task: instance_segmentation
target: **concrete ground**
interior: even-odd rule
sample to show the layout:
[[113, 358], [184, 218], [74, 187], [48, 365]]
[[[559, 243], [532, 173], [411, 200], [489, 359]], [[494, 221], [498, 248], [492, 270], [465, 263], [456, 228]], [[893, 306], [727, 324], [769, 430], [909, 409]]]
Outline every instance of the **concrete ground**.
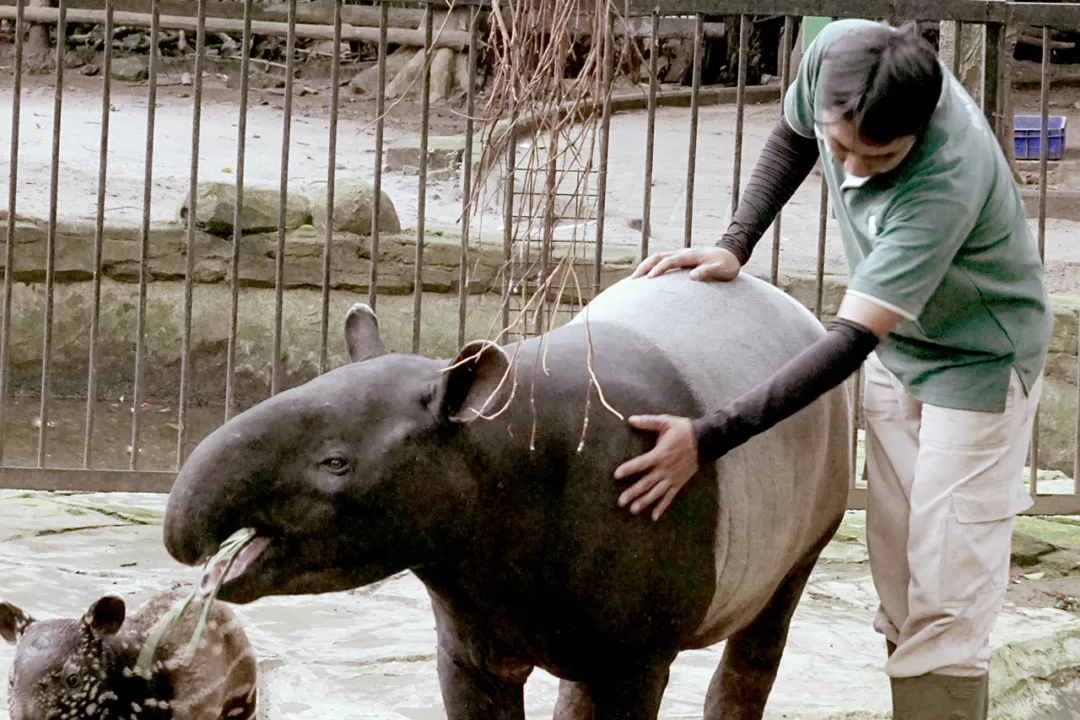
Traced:
[[[308, 720], [378, 718], [382, 720], [426, 720], [444, 717], [435, 668], [435, 630], [428, 599], [419, 581], [407, 573], [360, 590], [308, 597], [266, 599], [237, 608], [261, 660], [261, 718]], [[118, 593], [132, 604], [174, 584], [193, 581], [193, 571], [170, 560], [160, 540], [164, 496], [26, 493], [0, 492], [0, 596], [39, 617], [78, 616], [102, 593]], [[863, 512], [851, 512], [814, 573], [792, 624], [788, 645], [766, 717], [811, 720], [888, 717], [888, 682], [882, 671], [884, 644], [870, 627], [876, 600], [866, 560]], [[1009, 601], [993, 635], [995, 718], [1079, 718], [1070, 708], [1080, 693], [1067, 669], [1080, 663], [1080, 619], [1076, 611], [1077, 582], [1070, 572], [1080, 561], [1080, 526], [1076, 521], [1022, 518], [1017, 533], [1014, 575]], [[700, 717], [705, 690], [722, 654], [723, 645], [681, 655], [675, 665], [660, 716], [665, 719]], [[556, 696], [556, 681], [538, 670], [526, 688], [528, 718], [550, 717]], [[1040, 486], [1041, 491], [1065, 491], [1072, 481], [1046, 479]], [[7, 674], [13, 648], [0, 644], [0, 677]], [[1052, 577], [1059, 583], [1053, 593], [1041, 590]], [[7, 720], [5, 703], [0, 703], [0, 720]], [[1060, 592], [1063, 577], [1071, 594]]]

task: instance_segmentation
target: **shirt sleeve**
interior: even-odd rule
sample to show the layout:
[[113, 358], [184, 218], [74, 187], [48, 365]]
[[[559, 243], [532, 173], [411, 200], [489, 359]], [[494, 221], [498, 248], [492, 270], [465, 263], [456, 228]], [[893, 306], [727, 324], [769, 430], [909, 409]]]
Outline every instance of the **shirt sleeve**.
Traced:
[[944, 176], [921, 183], [918, 190], [905, 193], [888, 209], [876, 236], [871, 250], [853, 271], [848, 287], [849, 291], [870, 300], [911, 320], [916, 320], [943, 280], [978, 220], [980, 207], [973, 192], [963, 190]]

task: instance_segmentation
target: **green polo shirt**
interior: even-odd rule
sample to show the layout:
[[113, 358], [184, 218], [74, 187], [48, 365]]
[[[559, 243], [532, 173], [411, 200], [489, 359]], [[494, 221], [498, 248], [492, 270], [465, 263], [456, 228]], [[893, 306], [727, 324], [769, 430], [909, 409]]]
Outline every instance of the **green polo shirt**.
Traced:
[[[850, 272], [848, 292], [871, 300], [905, 318], [878, 347], [878, 357], [917, 399], [930, 404], [957, 409], [1002, 412], [1013, 367], [1028, 390], [1042, 372], [1052, 329], [1053, 317], [1037, 247], [1025, 220], [1024, 207], [1006, 160], [982, 112], [947, 69], [940, 103], [928, 128], [899, 168], [886, 175], [859, 182], [847, 177], [821, 137], [817, 138], [830, 197], [841, 232]], [[874, 24], [863, 20], [842, 20], [828, 24], [808, 47], [785, 101], [784, 114], [794, 131], [807, 138], [816, 137], [815, 92], [823, 55], [839, 36]]]

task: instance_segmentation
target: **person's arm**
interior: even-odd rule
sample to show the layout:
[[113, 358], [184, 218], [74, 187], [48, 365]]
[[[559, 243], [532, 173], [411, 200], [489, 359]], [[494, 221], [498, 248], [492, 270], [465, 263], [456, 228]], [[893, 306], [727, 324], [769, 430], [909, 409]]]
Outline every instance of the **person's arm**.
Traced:
[[772, 377], [712, 414], [695, 420], [666, 415], [632, 417], [627, 420], [633, 428], [658, 433], [656, 444], [651, 450], [620, 465], [615, 472], [615, 479], [622, 480], [638, 474], [643, 476], [620, 495], [619, 504], [636, 513], [656, 502], [652, 517], [657, 520], [679, 491], [699, 469], [804, 408], [849, 377], [903, 317], [864, 297], [846, 294], [836, 319], [824, 337], [784, 364]]
[[692, 268], [691, 279], [729, 281], [738, 276], [740, 269], [749, 260], [755, 245], [813, 168], [819, 156], [817, 140], [799, 135], [782, 116], [767, 140], [726, 232], [714, 246], [695, 247], [657, 253], [645, 258], [632, 274], [632, 278], [657, 277], [676, 268]]
[[838, 318], [832, 324], [825, 337], [806, 349], [787, 363], [773, 376], [715, 413], [692, 420], [699, 466], [714, 462], [735, 448], [805, 408], [818, 398], [839, 385], [857, 370], [879, 343], [879, 338], [861, 324]]
[[793, 130], [786, 118], [782, 116], [769, 136], [749, 181], [741, 195], [735, 212], [727, 230], [716, 245], [732, 252], [743, 266], [747, 263], [756, 244], [779, 212], [810, 173], [820, 155], [817, 139], [804, 137]]

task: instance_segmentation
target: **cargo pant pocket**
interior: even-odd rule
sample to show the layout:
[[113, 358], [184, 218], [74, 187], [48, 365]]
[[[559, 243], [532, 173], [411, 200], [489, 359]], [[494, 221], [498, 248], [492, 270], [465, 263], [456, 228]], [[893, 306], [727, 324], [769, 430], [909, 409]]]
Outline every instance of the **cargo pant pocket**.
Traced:
[[948, 517], [944, 534], [941, 562], [941, 590], [943, 603], [968, 604], [981, 592], [1000, 590], [1007, 585], [1010, 560], [1013, 522], [1014, 516], [1031, 506], [1033, 502], [1021, 483], [1015, 482], [1006, 485], [958, 487], [952, 494], [952, 511]]

